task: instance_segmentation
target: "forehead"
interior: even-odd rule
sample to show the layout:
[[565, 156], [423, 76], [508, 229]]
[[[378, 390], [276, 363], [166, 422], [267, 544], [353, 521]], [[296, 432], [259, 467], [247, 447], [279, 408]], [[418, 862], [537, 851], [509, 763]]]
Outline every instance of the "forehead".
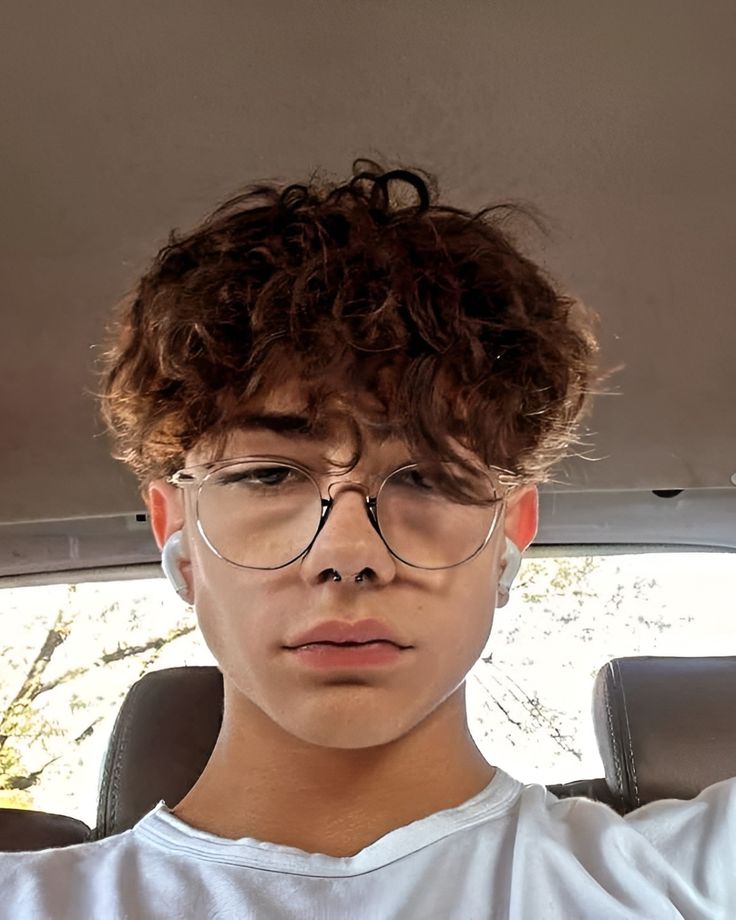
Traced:
[[[270, 386], [268, 392], [231, 406], [224, 427], [216, 441], [205, 440], [186, 454], [187, 465], [249, 454], [277, 452], [284, 455], [319, 458], [338, 464], [367, 462], [435, 460], [437, 454], [426, 444], [412, 444], [401, 424], [389, 417], [385, 404], [368, 389], [350, 388], [343, 380], [332, 386], [308, 387], [293, 377]], [[438, 432], [440, 439], [445, 441], [453, 458], [468, 462], [474, 467], [486, 467], [480, 458], [454, 437]]]
[[322, 400], [317, 400], [296, 382], [272, 388], [266, 396], [248, 401], [233, 408], [218, 442], [205, 441], [187, 454], [188, 463], [264, 451], [329, 451], [331, 456], [336, 453], [341, 457], [371, 452], [384, 446], [407, 448], [406, 440], [388, 424], [379, 402], [368, 393], [347, 397], [333, 391]]

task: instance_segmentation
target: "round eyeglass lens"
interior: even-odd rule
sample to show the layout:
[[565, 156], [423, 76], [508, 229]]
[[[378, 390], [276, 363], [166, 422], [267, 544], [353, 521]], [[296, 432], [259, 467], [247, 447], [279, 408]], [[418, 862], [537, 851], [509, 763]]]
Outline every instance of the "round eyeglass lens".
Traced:
[[384, 539], [395, 555], [409, 564], [425, 568], [444, 568], [458, 564], [468, 559], [484, 545], [497, 519], [501, 504], [499, 484], [484, 471], [469, 472], [455, 464], [437, 463], [425, 466], [420, 464], [395, 472], [384, 482], [376, 501], [378, 524]]
[[225, 559], [236, 564], [256, 568], [277, 568], [297, 558], [313, 540], [321, 519], [321, 497], [316, 484], [301, 470], [273, 461], [256, 460], [233, 464], [211, 472], [203, 481], [199, 491], [197, 507], [201, 530], [212, 547]]

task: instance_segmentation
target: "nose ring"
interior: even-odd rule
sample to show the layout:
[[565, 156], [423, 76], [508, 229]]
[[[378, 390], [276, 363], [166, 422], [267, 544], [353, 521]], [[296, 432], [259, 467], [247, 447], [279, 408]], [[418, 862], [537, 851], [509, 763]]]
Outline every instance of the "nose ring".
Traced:
[[[335, 569], [331, 569], [332, 573], [333, 571], [332, 578], [333, 582], [342, 582], [342, 577]], [[364, 575], [365, 569], [363, 569], [354, 576], [357, 583], [362, 583], [364, 579]]]

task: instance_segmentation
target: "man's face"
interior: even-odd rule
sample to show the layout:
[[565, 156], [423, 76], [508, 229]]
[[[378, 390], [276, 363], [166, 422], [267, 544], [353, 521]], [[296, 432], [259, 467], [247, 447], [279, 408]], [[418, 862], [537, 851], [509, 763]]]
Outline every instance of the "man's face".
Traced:
[[[325, 498], [329, 486], [336, 501], [322, 530], [306, 555], [282, 569], [257, 570], [238, 567], [218, 557], [206, 544], [197, 529], [194, 506], [196, 487], [169, 498], [171, 505], [183, 501], [184, 543], [192, 567], [189, 571], [199, 623], [206, 642], [244, 709], [259, 717], [263, 714], [288, 734], [315, 745], [353, 750], [388, 743], [410, 732], [458, 690], [485, 647], [492, 625], [504, 543], [504, 510], [500, 512], [492, 539], [475, 558], [454, 568], [433, 571], [410, 567], [392, 556], [369, 520], [363, 493], [340, 484], [363, 482], [374, 496], [383, 475], [414, 459], [403, 442], [366, 440], [359, 463], [347, 473], [324, 466], [323, 455], [347, 462], [353, 452], [351, 443], [318, 442], [268, 430], [240, 430], [232, 435], [224, 459], [264, 454], [292, 459], [304, 467], [321, 470], [317, 478]], [[318, 668], [288, 647], [300, 634], [328, 620], [356, 623], [367, 618], [384, 622], [405, 648], [388, 665]], [[263, 412], [298, 411], [291, 398], [270, 398]], [[187, 466], [208, 461], [208, 455], [194, 451], [187, 456]], [[368, 569], [362, 583], [356, 583], [353, 574]], [[331, 569], [342, 574], [340, 583], [331, 579]], [[168, 532], [176, 528], [170, 513]]]

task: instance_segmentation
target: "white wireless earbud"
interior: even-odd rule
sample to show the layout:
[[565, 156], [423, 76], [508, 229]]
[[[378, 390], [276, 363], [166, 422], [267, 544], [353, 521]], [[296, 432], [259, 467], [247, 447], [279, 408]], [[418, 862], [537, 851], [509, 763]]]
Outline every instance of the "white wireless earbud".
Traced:
[[188, 592], [188, 586], [177, 564], [184, 558], [182, 546], [182, 532], [179, 530], [171, 534], [162, 548], [161, 566], [165, 575], [174, 588], [176, 592], [182, 599], [186, 600], [185, 596]]
[[518, 572], [522, 561], [522, 555], [520, 550], [513, 541], [506, 537], [506, 554], [505, 552], [506, 565], [499, 579], [498, 586], [498, 600], [497, 607], [504, 607], [508, 602], [512, 583]]

